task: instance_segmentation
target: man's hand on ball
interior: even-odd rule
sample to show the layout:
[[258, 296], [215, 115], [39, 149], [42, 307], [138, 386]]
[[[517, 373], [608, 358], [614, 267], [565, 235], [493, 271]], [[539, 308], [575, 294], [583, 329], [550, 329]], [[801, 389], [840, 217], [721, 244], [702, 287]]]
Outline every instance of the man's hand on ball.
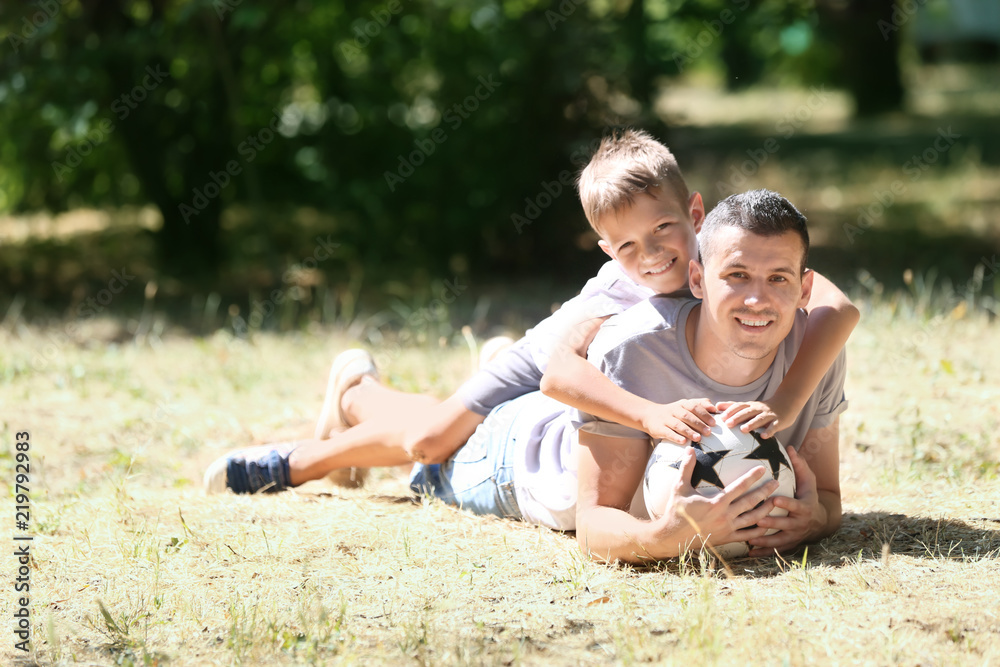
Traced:
[[700, 399], [686, 399], [667, 404], [656, 404], [642, 419], [643, 430], [655, 440], [665, 440], [680, 445], [685, 445], [690, 441], [696, 442], [710, 434], [712, 426], [716, 423], [713, 414], [717, 411], [715, 405], [705, 397]]
[[696, 460], [694, 449], [690, 446], [681, 462], [680, 475], [672, 497], [664, 513], [665, 525], [687, 524], [687, 530], [695, 539], [695, 545], [704, 542], [719, 545], [737, 541], [747, 541], [764, 535], [767, 529], [759, 526], [759, 522], [774, 508], [773, 500], [769, 497], [777, 488], [779, 482], [772, 480], [756, 489], [751, 490], [765, 472], [764, 467], [756, 467], [740, 477], [715, 496], [706, 497], [698, 493], [691, 483]]
[[790, 498], [776, 495], [773, 499], [774, 506], [788, 511], [788, 516], [764, 516], [756, 524], [764, 529], [775, 529], [780, 532], [750, 539], [751, 550], [748, 556], [755, 557], [792, 551], [821, 532], [826, 523], [826, 510], [820, 502], [815, 476], [805, 460], [792, 448], [788, 448], [787, 453], [796, 477], [796, 498]]

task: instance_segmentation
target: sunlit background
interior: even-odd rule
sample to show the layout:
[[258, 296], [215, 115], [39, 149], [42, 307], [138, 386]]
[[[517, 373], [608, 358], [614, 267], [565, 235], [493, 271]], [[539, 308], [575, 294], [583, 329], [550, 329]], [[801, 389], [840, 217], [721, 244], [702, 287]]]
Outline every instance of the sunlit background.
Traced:
[[603, 132], [622, 125], [645, 127], [675, 150], [688, 181], [711, 205], [732, 192], [767, 186], [789, 196], [809, 217], [816, 246], [811, 263], [852, 291], [932, 290], [972, 295], [967, 305], [996, 312], [996, 254], [1000, 248], [1000, 4], [986, 0], [824, 0], [791, 2], [736, 0], [384, 0], [379, 2], [211, 0], [50, 0], [0, 5], [0, 311], [7, 322], [151, 314], [192, 329], [291, 329], [312, 323], [352, 322], [358, 313], [395, 303], [419, 309], [451, 286], [477, 298], [456, 299], [452, 316], [485, 321], [508, 306], [525, 310], [529, 319], [575, 292], [603, 261], [570, 184]]

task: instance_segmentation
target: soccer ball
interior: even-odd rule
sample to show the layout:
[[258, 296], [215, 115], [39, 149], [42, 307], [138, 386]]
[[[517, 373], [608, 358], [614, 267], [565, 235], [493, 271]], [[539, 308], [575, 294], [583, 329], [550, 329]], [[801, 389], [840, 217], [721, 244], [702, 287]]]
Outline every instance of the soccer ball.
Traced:
[[[774, 438], [763, 438], [755, 432], [744, 433], [737, 427], [732, 429], [719, 421], [711, 430], [711, 434], [694, 445], [698, 457], [692, 476], [692, 484], [700, 494], [710, 497], [722, 492], [723, 488], [754, 468], [763, 466], [766, 472], [753, 488], [757, 488], [773, 479], [779, 480], [779, 487], [771, 496], [795, 497], [795, 476], [785, 448]], [[645, 504], [650, 517], [655, 519], [662, 515], [680, 474], [679, 469], [686, 448], [662, 439], [655, 447], [646, 468], [643, 486]], [[745, 542], [734, 542], [714, 547], [724, 558], [735, 558], [747, 555], [750, 546]], [[788, 511], [775, 507], [770, 516], [786, 516]], [[776, 532], [773, 528], [768, 534]]]

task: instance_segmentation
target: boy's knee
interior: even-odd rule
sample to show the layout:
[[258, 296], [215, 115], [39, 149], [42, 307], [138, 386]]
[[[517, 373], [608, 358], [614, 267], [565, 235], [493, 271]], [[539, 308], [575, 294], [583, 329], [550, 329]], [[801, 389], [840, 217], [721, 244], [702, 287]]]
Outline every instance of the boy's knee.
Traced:
[[452, 452], [444, 438], [437, 434], [427, 433], [422, 433], [415, 435], [407, 434], [404, 444], [404, 448], [407, 454], [412, 461], [424, 464], [437, 464], [445, 462], [450, 456]]

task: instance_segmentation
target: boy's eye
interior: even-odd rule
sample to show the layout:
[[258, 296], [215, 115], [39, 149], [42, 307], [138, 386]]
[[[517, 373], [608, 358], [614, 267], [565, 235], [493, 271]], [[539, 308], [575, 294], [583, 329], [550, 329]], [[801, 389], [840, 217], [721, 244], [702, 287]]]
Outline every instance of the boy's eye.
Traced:
[[669, 227], [672, 223], [667, 222], [661, 224], [656, 227], [656, 231], [661, 231]]
[[628, 248], [633, 245], [633, 242], [626, 242], [619, 246], [619, 252], [620, 252]]

